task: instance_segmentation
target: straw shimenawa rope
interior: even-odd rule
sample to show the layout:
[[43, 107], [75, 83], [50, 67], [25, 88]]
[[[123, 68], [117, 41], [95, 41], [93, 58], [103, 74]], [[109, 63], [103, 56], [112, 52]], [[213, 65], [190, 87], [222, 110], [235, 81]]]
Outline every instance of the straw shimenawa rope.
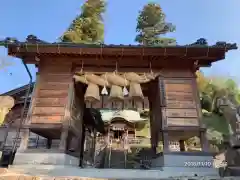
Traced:
[[146, 83], [154, 79], [158, 76], [158, 73], [153, 74], [149, 73], [146, 73], [142, 75], [132, 72], [128, 72], [130, 73], [125, 73], [121, 75], [112, 73], [106, 73], [99, 76], [92, 73], [86, 73], [83, 75], [74, 75], [74, 79], [79, 82], [86, 84], [90, 83], [97, 84], [97, 85], [102, 87], [106, 86], [107, 87], [111, 87], [111, 85], [115, 85], [123, 87], [128, 87], [132, 81], [139, 84]]
[[130, 83], [129, 97], [137, 101], [141, 101], [144, 100], [144, 97], [141, 86], [139, 83], [131, 82], [133, 83]]
[[89, 83], [85, 93], [84, 99], [85, 97], [85, 101], [92, 102], [100, 101], [99, 86], [97, 84]]
[[[77, 81], [88, 85], [85, 95], [85, 101], [91, 102], [95, 102], [100, 100], [99, 89], [99, 85], [101, 88], [102, 86], [105, 93], [104, 94], [108, 94], [106, 88], [106, 87], [111, 88], [109, 98], [109, 100], [114, 101], [122, 101], [128, 93], [129, 97], [138, 101], [142, 101], [144, 98], [141, 86], [142, 83], [146, 83], [156, 78], [157, 74], [151, 73], [146, 73], [142, 75], [132, 72], [121, 74], [114, 72], [112, 73], [106, 73], [101, 75], [97, 75], [92, 73], [86, 73], [83, 75], [74, 75], [74, 79]], [[128, 92], [126, 87], [129, 87], [129, 94]]]
[[111, 88], [109, 98], [110, 101], [120, 101], [124, 100], [124, 97], [122, 87], [117, 85], [112, 85]]

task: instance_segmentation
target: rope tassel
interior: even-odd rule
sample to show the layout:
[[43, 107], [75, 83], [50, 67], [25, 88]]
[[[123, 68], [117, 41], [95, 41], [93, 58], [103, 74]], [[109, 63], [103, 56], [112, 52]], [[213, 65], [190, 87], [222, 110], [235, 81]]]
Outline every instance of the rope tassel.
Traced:
[[103, 88], [101, 92], [102, 95], [108, 95], [108, 91], [107, 90], [106, 85], [108, 85], [106, 74], [105, 73], [104, 78], [105, 83]]
[[125, 84], [123, 90], [123, 96], [127, 96], [129, 93], [126, 87], [127, 83], [126, 77], [124, 73], [124, 78]]
[[126, 87], [124, 85], [123, 92], [123, 96], [127, 96], [129, 93]]
[[101, 92], [101, 95], [108, 95], [108, 92], [106, 86], [104, 86]]

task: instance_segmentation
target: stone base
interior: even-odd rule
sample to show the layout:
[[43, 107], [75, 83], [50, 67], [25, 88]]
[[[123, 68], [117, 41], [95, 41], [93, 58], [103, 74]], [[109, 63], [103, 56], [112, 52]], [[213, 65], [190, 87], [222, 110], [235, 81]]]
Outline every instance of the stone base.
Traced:
[[174, 174], [181, 172], [182, 174], [186, 174], [190, 176], [218, 176], [219, 174], [218, 169], [214, 168], [213, 163], [213, 157], [212, 155], [208, 153], [198, 152], [194, 153], [190, 152], [171, 152], [169, 153], [163, 153], [158, 157], [152, 161], [152, 167], [151, 169], [155, 170], [159, 169], [167, 172], [170, 171], [174, 172]]
[[[28, 165], [20, 166], [15, 167], [13, 166], [11, 170], [18, 173], [32, 176], [43, 177], [53, 177], [57, 179], [61, 177], [69, 177], [66, 179], [73, 180], [77, 179], [80, 177], [84, 179], [91, 178], [96, 178], [108, 180], [112, 179], [113, 180], [124, 180], [122, 179], [128, 180], [139, 179], [144, 180], [148, 179], [157, 180], [166, 180], [170, 179], [187, 180], [221, 180], [220, 176], [194, 176], [189, 172], [187, 173], [181, 172], [181, 169], [167, 169], [163, 171], [161, 170], [150, 170], [118, 169], [102, 169], [88, 168], [82, 169], [77, 167], [69, 166], [63, 166], [41, 165], [35, 165], [37, 166]], [[238, 179], [237, 177], [233, 180]]]
[[15, 155], [14, 161], [13, 164], [14, 166], [19, 165], [58, 165], [67, 166], [65, 165], [72, 166], [78, 166], [79, 164], [79, 158], [71, 156], [67, 154], [59, 152], [60, 151], [41, 150], [37, 149], [39, 150], [30, 150], [23, 152], [17, 152]]
[[[82, 177], [110, 179], [130, 179], [128, 180], [137, 179], [176, 179], [197, 179], [201, 180], [206, 179], [216, 180], [221, 179], [218, 174], [218, 170], [213, 168], [209, 168], [183, 167], [176, 163], [181, 159], [164, 156], [164, 162], [160, 161], [162, 157], [156, 158], [155, 165], [158, 163], [165, 165], [166, 166], [160, 167], [156, 166], [151, 170], [127, 169], [105, 169], [87, 168], [81, 169], [78, 165], [78, 158], [59, 152], [50, 151], [42, 152], [37, 151], [17, 152], [15, 158], [13, 165], [9, 167], [9, 170], [20, 174], [24, 174], [34, 176], [62, 177], [72, 177], [74, 180], [74, 177]], [[170, 160], [174, 162], [172, 165], [170, 162]], [[193, 160], [192, 158], [189, 159]]]

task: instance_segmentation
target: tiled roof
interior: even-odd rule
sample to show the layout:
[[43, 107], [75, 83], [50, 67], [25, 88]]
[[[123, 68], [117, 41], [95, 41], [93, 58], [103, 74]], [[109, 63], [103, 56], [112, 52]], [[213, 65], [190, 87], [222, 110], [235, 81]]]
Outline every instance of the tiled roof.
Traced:
[[152, 46], [138, 45], [130, 45], [132, 44], [127, 45], [119, 44], [120, 45], [108, 44], [100, 44], [102, 43], [96, 44], [90, 44], [72, 43], [68, 43], [58, 42], [50, 43], [37, 38], [36, 36], [32, 35], [28, 35], [26, 39], [26, 41], [19, 41], [15, 38], [8, 37], [1, 41], [0, 40], [0, 45], [7, 47], [12, 46], [20, 46], [18, 47], [25, 46], [37, 46], [35, 45], [44, 46], [56, 47], [58, 46], [63, 47], [92, 48], [124, 48], [131, 47], [138, 48], [136, 47], [143, 48], [145, 47], [150, 48], [172, 48], [170, 47], [177, 48], [175, 47], [182, 48], [187, 48], [185, 47], [194, 48], [198, 47], [197, 48], [201, 47], [206, 48], [206, 47], [215, 48], [225, 48], [227, 52], [228, 50], [237, 49], [237, 44], [235, 43], [227, 43], [223, 41], [220, 41], [215, 44], [211, 45], [208, 45], [207, 40], [203, 38], [198, 39], [196, 42], [190, 44], [184, 45], [161, 46], [156, 45]]
[[[2, 94], [0, 94], [1, 96], [4, 95], [12, 96], [18, 93], [21, 93], [27, 90], [29, 86], [29, 84], [27, 84], [18, 88], [16, 88]], [[35, 83], [34, 81], [31, 85], [31, 88], [33, 88]]]

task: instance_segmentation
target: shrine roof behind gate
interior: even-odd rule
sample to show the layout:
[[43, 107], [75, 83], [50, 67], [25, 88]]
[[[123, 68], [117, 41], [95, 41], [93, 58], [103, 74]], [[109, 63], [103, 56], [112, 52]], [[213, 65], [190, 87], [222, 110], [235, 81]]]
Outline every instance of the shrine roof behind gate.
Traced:
[[34, 82], [30, 84], [30, 88], [29, 85], [29, 84], [13, 89], [4, 93], [0, 94], [2, 96], [10, 96], [14, 98], [15, 100], [15, 104], [19, 104], [24, 103], [24, 101], [26, 97], [26, 92], [28, 89], [29, 87], [30, 89], [30, 94], [28, 98], [29, 98], [28, 101], [29, 103], [30, 101], [31, 94], [33, 90], [33, 88], [35, 83]]
[[[22, 58], [26, 59], [32, 57], [52, 56], [61, 57], [94, 57], [99, 56], [100, 61], [103, 56], [118, 57], [120, 61], [126, 57], [143, 58], [141, 59], [147, 60], [158, 59], [156, 60], [165, 59], [185, 59], [194, 61], [198, 60], [199, 65], [206, 66], [210, 66], [212, 62], [224, 59], [225, 57], [225, 53], [230, 50], [237, 49], [236, 43], [217, 42], [216, 44], [212, 45], [208, 45], [207, 41], [203, 38], [199, 39], [195, 42], [191, 44], [184, 45], [162, 46], [154, 46], [132, 45], [123, 45], [89, 44], [64, 43], [60, 42], [50, 43], [43, 41], [39, 39], [33, 35], [29, 35], [25, 41], [21, 42], [16, 39], [12, 38], [7, 38], [3, 41], [0, 41], [0, 45], [4, 46], [8, 48], [8, 54], [15, 57]], [[29, 63], [37, 64], [36, 60], [33, 62], [26, 62]]]
[[104, 122], [108, 122], [111, 123], [111, 121], [117, 118], [123, 119], [131, 123], [135, 123], [143, 121], [147, 121], [148, 119], [141, 118], [140, 113], [138, 111], [130, 110], [116, 110], [118, 111], [111, 110], [107, 110], [101, 109], [103, 110], [100, 110], [102, 117], [102, 118]]
[[[29, 84], [26, 84], [26, 85], [13, 89], [4, 93], [0, 94], [0, 95], [4, 96], [2, 95], [14, 96], [19, 94], [22, 93], [26, 94], [26, 90], [29, 88]], [[31, 83], [30, 86], [31, 90], [32, 90], [35, 83], [35, 82]]]

